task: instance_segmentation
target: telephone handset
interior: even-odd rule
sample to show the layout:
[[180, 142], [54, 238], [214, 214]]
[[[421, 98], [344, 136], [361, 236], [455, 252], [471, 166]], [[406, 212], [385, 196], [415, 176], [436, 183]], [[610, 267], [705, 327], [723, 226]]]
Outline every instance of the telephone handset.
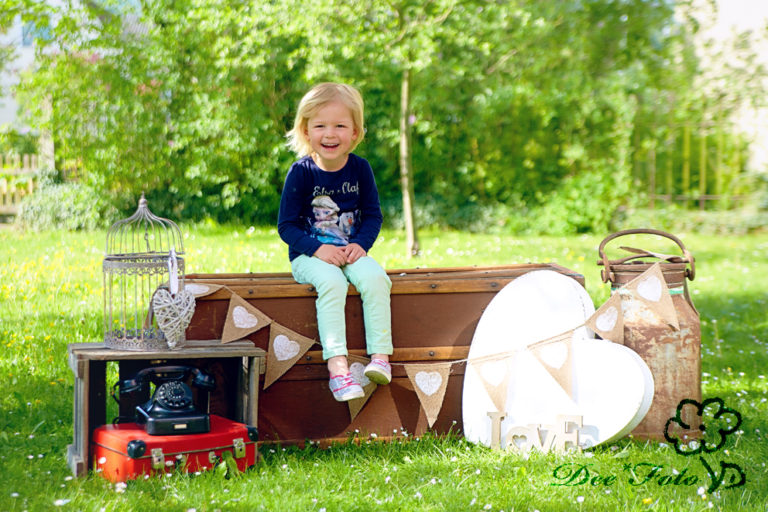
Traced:
[[215, 389], [215, 379], [198, 368], [183, 366], [160, 366], [142, 369], [133, 378], [114, 384], [120, 388], [120, 397], [144, 390], [150, 381], [155, 384], [156, 388], [150, 400], [143, 404], [136, 406], [135, 422], [144, 425], [148, 435], [166, 435], [204, 433], [211, 431], [208, 413], [199, 411], [193, 401], [192, 389], [185, 383], [191, 373], [193, 377], [192, 385], [209, 392]]

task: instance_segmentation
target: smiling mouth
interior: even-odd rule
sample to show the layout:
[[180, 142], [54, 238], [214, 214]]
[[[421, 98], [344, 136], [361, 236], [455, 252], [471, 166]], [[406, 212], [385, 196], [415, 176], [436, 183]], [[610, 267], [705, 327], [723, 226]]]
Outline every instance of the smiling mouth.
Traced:
[[328, 143], [325, 143], [321, 144], [322, 147], [328, 149], [334, 149], [338, 147], [339, 145], [338, 143], [332, 144]]

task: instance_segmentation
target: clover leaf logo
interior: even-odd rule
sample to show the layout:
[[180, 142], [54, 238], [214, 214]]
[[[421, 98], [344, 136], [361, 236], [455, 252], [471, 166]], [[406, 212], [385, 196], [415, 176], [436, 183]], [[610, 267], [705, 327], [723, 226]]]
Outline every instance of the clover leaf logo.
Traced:
[[[742, 418], [739, 412], [726, 406], [721, 398], [710, 398], [700, 402], [690, 399], [684, 399], [678, 404], [675, 416], [668, 419], [664, 429], [664, 438], [673, 445], [676, 453], [686, 456], [715, 452], [724, 446], [727, 436], [737, 431], [742, 423]], [[680, 430], [686, 431], [697, 430], [701, 432], [701, 441], [693, 440], [685, 442], [675, 434]]]

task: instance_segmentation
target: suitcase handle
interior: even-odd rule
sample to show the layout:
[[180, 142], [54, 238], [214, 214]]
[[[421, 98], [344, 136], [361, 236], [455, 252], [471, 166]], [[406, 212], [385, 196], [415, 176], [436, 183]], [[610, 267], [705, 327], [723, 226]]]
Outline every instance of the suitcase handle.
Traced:
[[[634, 259], [645, 257], [654, 257], [668, 261], [674, 261], [682, 263], [689, 263], [690, 267], [686, 268], [685, 275], [690, 281], [694, 280], [695, 274], [695, 267], [694, 258], [684, 245], [682, 241], [674, 235], [663, 231], [647, 228], [637, 228], [618, 231], [606, 237], [600, 244], [598, 250], [600, 258], [596, 264], [605, 266], [601, 271], [601, 275], [603, 282], [613, 281], [614, 276], [610, 265], [616, 265], [625, 263]], [[608, 260], [604, 249], [608, 242], [622, 236], [633, 234], [651, 234], [661, 236], [669, 239], [676, 243], [682, 251], [683, 257], [667, 255], [623, 246], [621, 248], [635, 254], [618, 260]]]

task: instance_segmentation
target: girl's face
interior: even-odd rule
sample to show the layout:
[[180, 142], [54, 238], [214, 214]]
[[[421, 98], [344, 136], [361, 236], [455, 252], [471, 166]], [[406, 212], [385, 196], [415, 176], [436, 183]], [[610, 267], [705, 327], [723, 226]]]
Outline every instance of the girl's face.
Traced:
[[323, 105], [309, 120], [305, 134], [313, 151], [313, 158], [318, 166], [325, 171], [338, 171], [345, 165], [354, 140], [357, 138], [357, 132], [349, 108], [338, 100]]

